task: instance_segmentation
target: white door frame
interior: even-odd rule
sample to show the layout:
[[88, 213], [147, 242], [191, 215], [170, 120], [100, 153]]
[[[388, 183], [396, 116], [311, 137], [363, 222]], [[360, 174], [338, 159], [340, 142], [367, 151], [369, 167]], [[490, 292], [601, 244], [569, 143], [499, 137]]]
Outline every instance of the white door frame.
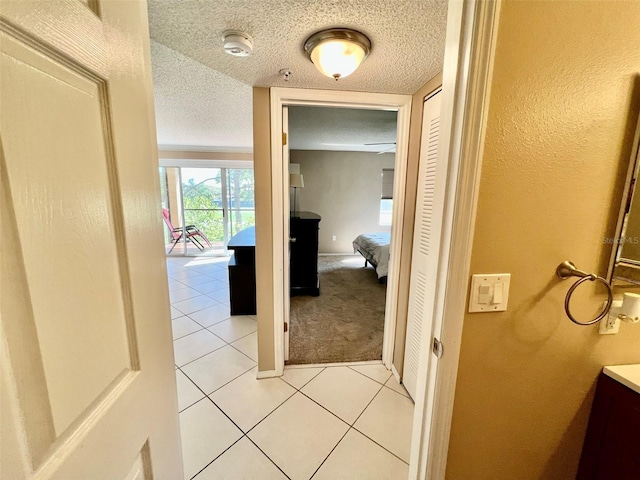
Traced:
[[[437, 161], [448, 161], [448, 169], [441, 248], [431, 335], [424, 335], [421, 350], [413, 427], [409, 479], [443, 479], [445, 476], [463, 322], [465, 312], [481, 165], [499, 15], [501, 0], [485, 0], [469, 1], [449, 0], [442, 90], [441, 134]], [[444, 354], [437, 362], [427, 362], [434, 335], [444, 344]]]
[[289, 221], [288, 166], [284, 164], [284, 158], [282, 148], [283, 117], [282, 112], [284, 106], [318, 106], [336, 108], [352, 108], [397, 111], [397, 139], [395, 163], [393, 217], [385, 315], [382, 361], [387, 368], [391, 368], [395, 335], [397, 308], [399, 260], [401, 256], [403, 211], [404, 207], [409, 128], [411, 108], [411, 96], [359, 92], [280, 88], [270, 88], [271, 137], [271, 174], [273, 246], [272, 254], [274, 302], [273, 306], [274, 334], [275, 376], [281, 376], [284, 371], [284, 324], [289, 321], [286, 305], [289, 297], [285, 287], [285, 271], [288, 267], [288, 253]]
[[[448, 162], [447, 185], [445, 203], [445, 218], [442, 231], [442, 247], [438, 270], [437, 287], [431, 334], [423, 337], [413, 425], [409, 479], [443, 479], [445, 475], [460, 347], [468, 286], [468, 281], [484, 138], [489, 102], [490, 87], [501, 0], [485, 0], [469, 1], [449, 0], [443, 72], [443, 104], [441, 118], [441, 134], [438, 157]], [[277, 161], [279, 153], [273, 149], [273, 145], [280, 145], [281, 109], [273, 106], [285, 99], [285, 94], [272, 90], [271, 100], [272, 152], [272, 192], [283, 192], [282, 164]], [[274, 200], [274, 288], [282, 284], [283, 252], [279, 247], [283, 244], [284, 232], [281, 214], [286, 205], [280, 195]], [[425, 362], [431, 352], [431, 342], [434, 335], [444, 344], [444, 355], [436, 362]], [[282, 335], [275, 334], [276, 374], [281, 374]], [[282, 305], [274, 306], [275, 332], [282, 332]], [[334, 103], [342, 92], [324, 92], [328, 102]], [[273, 299], [277, 303], [283, 301], [283, 295]], [[432, 370], [426, 371], [429, 363]]]

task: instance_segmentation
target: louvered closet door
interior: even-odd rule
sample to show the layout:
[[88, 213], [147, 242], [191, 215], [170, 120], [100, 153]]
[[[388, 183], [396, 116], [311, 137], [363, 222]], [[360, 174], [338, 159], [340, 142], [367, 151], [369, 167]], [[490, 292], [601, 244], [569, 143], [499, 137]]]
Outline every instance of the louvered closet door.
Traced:
[[410, 395], [415, 398], [421, 343], [431, 339], [432, 323], [441, 229], [443, 215], [444, 191], [446, 176], [446, 164], [436, 163], [439, 135], [441, 100], [441, 90], [427, 98], [424, 103], [418, 185], [412, 256], [412, 265], [403, 374], [403, 382]]

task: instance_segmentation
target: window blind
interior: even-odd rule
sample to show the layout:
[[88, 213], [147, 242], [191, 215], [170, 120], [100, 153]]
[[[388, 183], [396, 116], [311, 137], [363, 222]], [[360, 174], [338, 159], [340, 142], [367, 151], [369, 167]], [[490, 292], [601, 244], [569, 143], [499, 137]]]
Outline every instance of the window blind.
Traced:
[[382, 174], [381, 199], [392, 199], [393, 197], [394, 173], [394, 169], [382, 169]]

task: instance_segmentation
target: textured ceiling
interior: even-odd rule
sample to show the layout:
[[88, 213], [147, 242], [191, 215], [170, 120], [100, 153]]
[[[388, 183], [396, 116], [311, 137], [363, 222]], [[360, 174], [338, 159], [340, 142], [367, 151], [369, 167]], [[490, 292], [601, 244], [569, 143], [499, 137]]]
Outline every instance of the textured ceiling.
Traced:
[[[154, 0], [149, 0], [150, 31], [152, 39], [249, 86], [285, 86], [303, 88], [330, 89], [411, 94], [441, 70], [443, 60], [447, 9], [446, 0]], [[316, 31], [336, 26], [351, 27], [364, 33], [372, 40], [372, 52], [354, 74], [337, 82], [321, 75], [303, 53], [302, 46], [306, 38]], [[254, 38], [254, 51], [252, 56], [245, 58], [232, 57], [222, 50], [222, 32], [229, 29], [244, 30]], [[281, 68], [289, 68], [294, 72], [291, 80], [285, 83], [277, 73]]]
[[[251, 86], [279, 86], [411, 94], [442, 69], [446, 20], [446, 0], [149, 0], [149, 12], [158, 140], [159, 145], [199, 147], [214, 149], [252, 149], [252, 109]], [[380, 112], [376, 118], [362, 117], [362, 113], [327, 109], [319, 114], [312, 109], [301, 109], [291, 117], [299, 121], [292, 125], [292, 148], [368, 151], [360, 144], [395, 140], [395, 120], [390, 121], [390, 112]], [[368, 35], [373, 44], [372, 53], [354, 74], [337, 82], [320, 74], [302, 51], [302, 43], [313, 32], [333, 26], [353, 27]], [[247, 58], [230, 57], [222, 49], [222, 32], [228, 29], [242, 29], [254, 38], [254, 54]], [[293, 71], [293, 77], [286, 83], [277, 73], [285, 66]]]
[[[388, 111], [316, 107], [289, 107], [289, 128], [290, 148], [302, 150], [325, 150], [370, 152], [395, 151], [397, 112]], [[378, 143], [389, 142], [384, 145], [364, 145], [368, 143]]]
[[234, 148], [252, 149], [252, 88], [246, 85], [156, 42], [151, 41], [151, 49], [158, 144], [162, 145], [185, 146], [206, 146], [225, 149]]

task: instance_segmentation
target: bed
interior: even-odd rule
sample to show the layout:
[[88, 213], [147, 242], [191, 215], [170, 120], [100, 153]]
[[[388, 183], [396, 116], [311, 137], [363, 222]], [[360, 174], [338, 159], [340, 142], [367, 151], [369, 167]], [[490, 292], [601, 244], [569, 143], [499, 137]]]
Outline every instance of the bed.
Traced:
[[365, 258], [365, 268], [368, 262], [375, 268], [379, 281], [384, 281], [388, 274], [388, 268], [390, 240], [390, 233], [372, 233], [368, 234], [360, 234], [353, 242], [354, 253], [358, 252]]

